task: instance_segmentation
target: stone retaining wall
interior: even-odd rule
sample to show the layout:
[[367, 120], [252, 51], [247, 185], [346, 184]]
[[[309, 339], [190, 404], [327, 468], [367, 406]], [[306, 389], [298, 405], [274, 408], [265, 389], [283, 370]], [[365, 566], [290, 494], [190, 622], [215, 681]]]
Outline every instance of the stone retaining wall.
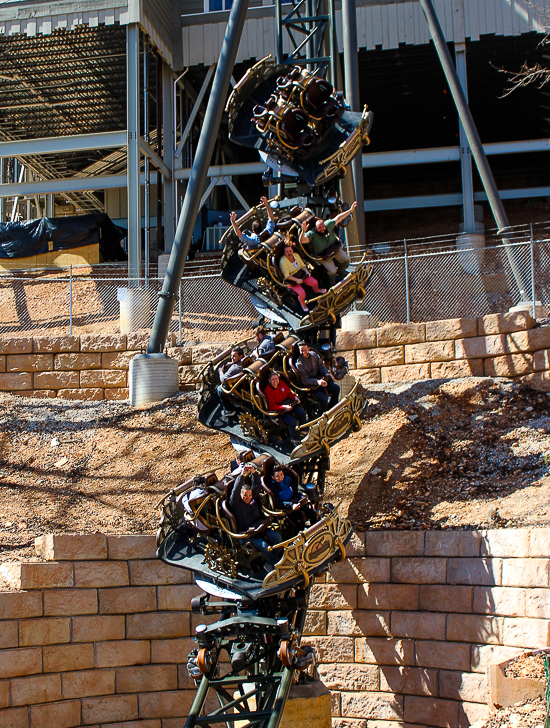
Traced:
[[[328, 578], [312, 587], [306, 639], [318, 649], [320, 676], [333, 693], [334, 728], [465, 728], [487, 713], [486, 665], [520, 654], [523, 649], [549, 646], [550, 589], [549, 582], [550, 528], [488, 531], [376, 532], [354, 535], [347, 561], [334, 567]], [[0, 572], [14, 591], [0, 593], [0, 728], [100, 728], [182, 728], [195, 691], [186, 669], [191, 630], [205, 618], [190, 615], [190, 598], [198, 592], [187, 573], [155, 561], [153, 536], [108, 536], [97, 534], [84, 536], [45, 536], [37, 540], [37, 550], [45, 563], [3, 563]]]
[[[100, 335], [0, 338], [0, 391], [29, 396], [87, 400], [122, 400], [128, 398], [128, 364], [135, 354], [145, 351], [149, 338], [148, 332], [124, 335]], [[180, 347], [174, 347], [175, 335], [170, 333], [167, 342], [167, 354], [179, 360], [181, 366], [191, 363], [191, 350]]]
[[534, 388], [550, 391], [550, 327], [536, 327], [536, 322], [527, 311], [510, 314], [491, 314], [475, 319], [456, 319], [408, 324], [395, 324], [358, 332], [338, 331], [337, 347], [346, 356], [355, 376], [365, 383], [396, 382], [429, 379], [454, 378], [468, 376], [499, 376], [520, 378]]
[[[458, 319], [409, 324], [395, 324], [357, 332], [338, 331], [337, 348], [347, 359], [353, 374], [364, 383], [393, 382], [473, 376], [499, 376], [520, 378], [534, 388], [550, 391], [550, 327], [536, 327], [536, 322], [526, 311], [512, 314], [494, 314], [475, 319]], [[0, 391], [29, 396], [95, 400], [108, 399], [126, 399], [128, 395], [128, 369], [131, 358], [140, 351], [146, 351], [149, 333], [136, 333], [126, 335], [100, 335], [0, 338]], [[198, 387], [202, 370], [205, 364], [227, 348], [227, 344], [175, 347], [175, 334], [169, 334], [166, 353], [179, 361], [180, 390], [193, 390]]]

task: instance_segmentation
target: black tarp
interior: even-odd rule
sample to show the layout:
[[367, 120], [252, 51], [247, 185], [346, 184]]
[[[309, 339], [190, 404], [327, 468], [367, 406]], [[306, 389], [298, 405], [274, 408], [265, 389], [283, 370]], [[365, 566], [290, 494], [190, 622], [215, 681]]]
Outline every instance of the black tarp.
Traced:
[[127, 230], [113, 223], [106, 213], [58, 218], [42, 218], [28, 221], [0, 223], [0, 258], [25, 258], [53, 251], [67, 250], [83, 246], [98, 244], [103, 261], [126, 261], [127, 255], [120, 244], [127, 234]]

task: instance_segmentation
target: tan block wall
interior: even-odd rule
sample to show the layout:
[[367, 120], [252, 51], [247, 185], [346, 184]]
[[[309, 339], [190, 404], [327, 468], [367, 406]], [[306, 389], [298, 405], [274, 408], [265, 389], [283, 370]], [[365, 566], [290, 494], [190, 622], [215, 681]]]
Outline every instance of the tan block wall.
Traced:
[[[529, 649], [549, 646], [550, 596], [549, 573], [550, 528], [479, 531], [357, 533], [348, 547], [349, 558], [312, 587], [305, 640], [317, 649], [320, 677], [332, 693], [334, 728], [466, 728], [487, 713], [487, 666]], [[190, 600], [198, 591], [187, 573], [156, 560], [154, 536], [114, 536], [94, 535], [53, 535], [37, 538], [36, 551], [47, 562], [2, 564], [0, 572], [14, 591], [0, 592], [0, 725], [25, 728], [97, 726], [163, 728], [182, 728], [195, 692], [186, 670], [187, 653], [193, 648]]]
[[337, 346], [344, 354], [353, 373], [363, 384], [383, 382], [397, 382], [427, 379], [443, 379], [470, 376], [482, 376], [519, 378], [533, 388], [550, 391], [550, 327], [536, 327], [536, 322], [527, 311], [511, 314], [492, 314], [474, 319], [455, 319], [414, 324], [395, 324], [358, 332], [339, 331], [337, 337]]
[[[345, 356], [353, 373], [363, 384], [477, 376], [498, 376], [519, 378], [533, 388], [550, 392], [550, 327], [538, 327], [527, 311], [513, 314], [492, 314], [476, 319], [456, 319], [410, 324], [395, 324], [358, 332], [338, 331], [337, 348]], [[100, 335], [0, 338], [0, 390], [30, 396], [91, 400], [119, 400], [128, 398], [128, 367], [134, 355], [146, 349], [149, 336], [146, 332], [126, 335]], [[198, 388], [204, 366], [227, 348], [222, 345], [201, 344], [191, 347], [176, 347], [174, 334], [169, 334], [167, 354], [178, 361], [180, 390], [194, 390]]]
[[[6, 336], [0, 336], [0, 391], [27, 396], [84, 400], [123, 400], [129, 398], [128, 375], [129, 363], [135, 355], [146, 349], [149, 337], [145, 332], [126, 335], [95, 335], [10, 338]], [[180, 366], [180, 389], [196, 389], [197, 376], [191, 378], [183, 370], [192, 369], [192, 353], [190, 348], [174, 347], [175, 335], [170, 333], [167, 342], [169, 355], [177, 359]], [[199, 372], [203, 367], [195, 367]]]
[[[2, 564], [0, 572], [14, 591], [0, 592], [0, 726], [23, 728], [76, 728], [82, 726], [169, 728], [183, 725], [194, 697], [194, 686], [187, 676], [186, 666], [187, 654], [192, 648], [190, 598], [200, 591], [192, 584], [190, 575], [182, 570], [168, 567], [155, 559], [155, 538], [151, 536], [109, 536], [95, 534], [82, 536], [47, 536], [37, 539], [37, 552], [47, 562]], [[180, 590], [168, 599], [168, 590]]]

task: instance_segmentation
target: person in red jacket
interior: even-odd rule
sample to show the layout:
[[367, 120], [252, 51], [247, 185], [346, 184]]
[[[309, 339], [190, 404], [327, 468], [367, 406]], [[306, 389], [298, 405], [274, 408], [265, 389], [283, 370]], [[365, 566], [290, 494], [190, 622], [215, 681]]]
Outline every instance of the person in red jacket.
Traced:
[[276, 413], [287, 426], [289, 431], [290, 437], [293, 444], [301, 444], [296, 429], [296, 422], [298, 421], [300, 425], [305, 425], [307, 418], [306, 414], [300, 406], [300, 400], [284, 381], [282, 381], [277, 372], [273, 371], [269, 373], [268, 382], [265, 388], [265, 395], [268, 401], [268, 406], [270, 413]]

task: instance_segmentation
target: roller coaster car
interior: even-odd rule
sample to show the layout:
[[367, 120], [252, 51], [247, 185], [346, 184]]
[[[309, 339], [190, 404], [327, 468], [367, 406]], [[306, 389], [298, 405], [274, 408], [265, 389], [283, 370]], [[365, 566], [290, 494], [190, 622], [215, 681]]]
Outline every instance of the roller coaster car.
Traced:
[[[242, 247], [239, 239], [230, 226], [222, 238], [224, 249], [222, 260], [222, 277], [229, 282], [264, 300], [271, 307], [276, 306], [278, 311], [288, 322], [290, 327], [297, 331], [304, 331], [311, 328], [336, 322], [338, 316], [355, 301], [363, 299], [373, 270], [367, 253], [342, 280], [322, 294], [314, 294], [307, 302], [310, 310], [305, 316], [296, 294], [284, 280], [279, 264], [284, 252], [284, 243], [289, 237], [299, 241], [301, 234], [301, 225], [305, 221], [312, 225], [316, 219], [311, 210], [295, 207], [277, 217], [275, 233], [260, 236], [260, 247], [252, 250]], [[327, 273], [321, 263], [332, 254], [330, 249], [322, 256], [314, 255], [308, 244], [299, 243], [298, 252], [317, 280], [322, 282]], [[267, 214], [263, 205], [259, 205], [246, 213], [238, 222], [241, 229], [255, 218], [264, 226], [267, 221]]]
[[[208, 492], [196, 507], [197, 518], [189, 519], [185, 517], [185, 497], [194, 489], [192, 480], [169, 492], [161, 501], [162, 515], [157, 535], [157, 556], [168, 564], [189, 570], [204, 584], [227, 590], [236, 598], [256, 599], [284, 592], [292, 588], [307, 588], [312, 577], [324, 572], [331, 563], [345, 559], [345, 546], [351, 537], [352, 531], [349, 521], [340, 518], [333, 506], [318, 506], [319, 521], [298, 533], [285, 523], [285, 512], [274, 510], [271, 490], [265, 486], [274, 460], [264, 455], [251, 460], [258, 471], [263, 473], [261, 490], [255, 492], [262, 502], [266, 518], [258, 527], [259, 531], [269, 528], [280, 531], [286, 539], [272, 549], [281, 557], [267, 575], [261, 569], [263, 559], [250, 543], [251, 533], [239, 533], [229, 503], [231, 492], [235, 484], [235, 477], [228, 475], [218, 482], [214, 473], [209, 475]], [[202, 529], [202, 518], [208, 521], [208, 529]], [[291, 469], [292, 476], [299, 479], [299, 475]]]
[[[258, 450], [263, 450], [285, 461], [307, 459], [328, 453], [330, 446], [348, 434], [350, 430], [360, 428], [360, 415], [366, 402], [357, 385], [333, 407], [326, 412], [322, 413], [318, 402], [309, 389], [302, 386], [293, 366], [293, 359], [298, 355], [291, 350], [298, 340], [296, 336], [290, 335], [276, 346], [269, 363], [261, 359], [253, 361], [249, 354], [243, 358], [244, 368], [237, 376], [223, 383], [222, 391], [238, 410], [237, 415], [231, 418], [222, 416], [221, 411], [225, 404], [220, 398], [217, 388], [219, 381], [218, 368], [229, 360], [231, 349], [226, 350], [205, 366], [202, 375], [202, 383], [198, 417], [203, 424], [228, 433]], [[269, 410], [265, 393], [268, 374], [271, 369], [275, 369], [283, 379], [299, 396], [308, 419], [301, 432], [309, 428], [308, 434], [302, 437], [300, 445], [294, 447], [290, 439], [287, 426], [282, 422], [278, 413]], [[347, 373], [345, 360], [332, 362], [332, 369], [340, 378]], [[239, 344], [243, 349], [249, 347], [246, 341]]]
[[275, 64], [270, 56], [254, 64], [236, 85], [227, 103], [230, 137], [233, 141], [266, 153], [278, 163], [285, 163], [311, 187], [320, 185], [335, 177], [344, 177], [347, 166], [363, 145], [369, 143], [369, 134], [372, 123], [372, 113], [365, 107], [362, 113], [350, 112], [342, 97], [329, 82], [302, 68]]

